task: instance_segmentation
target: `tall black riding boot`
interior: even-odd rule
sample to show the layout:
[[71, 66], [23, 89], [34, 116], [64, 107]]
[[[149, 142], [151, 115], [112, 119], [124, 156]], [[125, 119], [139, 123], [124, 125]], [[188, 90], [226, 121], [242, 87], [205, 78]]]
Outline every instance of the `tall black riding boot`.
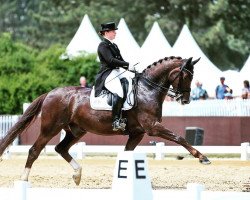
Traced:
[[124, 131], [126, 126], [126, 121], [123, 119], [121, 119], [121, 115], [123, 104], [124, 103], [123, 99], [116, 94], [113, 95], [113, 100], [112, 105], [113, 103], [112, 110], [112, 117], [113, 125], [112, 123], [113, 129], [113, 131], [117, 131], [120, 130]]

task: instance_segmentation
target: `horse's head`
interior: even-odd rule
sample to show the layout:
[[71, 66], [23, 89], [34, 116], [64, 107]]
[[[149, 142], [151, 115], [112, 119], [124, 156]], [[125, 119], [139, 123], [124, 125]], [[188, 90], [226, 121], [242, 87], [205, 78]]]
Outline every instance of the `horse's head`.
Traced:
[[[192, 58], [186, 59], [182, 59], [181, 57], [177, 57], [171, 56], [172, 57], [167, 57], [156, 62], [146, 68], [142, 73], [141, 77], [143, 82], [147, 85], [152, 89], [160, 94], [161, 94], [161, 99], [165, 98], [166, 93], [169, 96], [174, 97], [178, 101], [183, 104], [188, 104], [190, 101], [191, 81], [192, 83], [194, 65], [198, 62], [200, 58], [192, 62]], [[172, 86], [172, 88], [169, 87]]]
[[181, 59], [180, 62], [181, 62], [180, 65], [173, 68], [169, 74], [169, 75], [168, 79], [170, 84], [174, 88], [169, 90], [173, 95], [176, 99], [178, 101], [182, 104], [188, 104], [190, 101], [191, 84], [193, 77], [193, 72], [194, 66], [200, 59], [200, 58], [194, 61], [192, 61], [192, 58], [188, 58], [190, 59]]

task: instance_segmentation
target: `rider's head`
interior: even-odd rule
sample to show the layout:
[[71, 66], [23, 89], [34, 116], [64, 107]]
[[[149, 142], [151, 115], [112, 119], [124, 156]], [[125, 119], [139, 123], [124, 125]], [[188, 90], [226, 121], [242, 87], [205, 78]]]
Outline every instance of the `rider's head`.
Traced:
[[116, 30], [119, 28], [117, 28], [115, 23], [113, 22], [107, 22], [109, 23], [101, 24], [101, 30], [99, 32], [102, 36], [110, 40], [116, 39], [115, 38], [116, 34]]

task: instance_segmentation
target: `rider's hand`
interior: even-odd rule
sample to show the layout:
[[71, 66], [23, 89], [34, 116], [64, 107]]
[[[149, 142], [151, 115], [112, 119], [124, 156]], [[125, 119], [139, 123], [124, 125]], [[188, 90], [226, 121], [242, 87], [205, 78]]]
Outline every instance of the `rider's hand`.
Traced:
[[130, 72], [131, 71], [135, 71], [135, 65], [134, 64], [130, 64], [128, 68]]
[[126, 70], [130, 69], [129, 68], [129, 66], [122, 66], [122, 68], [124, 68]]

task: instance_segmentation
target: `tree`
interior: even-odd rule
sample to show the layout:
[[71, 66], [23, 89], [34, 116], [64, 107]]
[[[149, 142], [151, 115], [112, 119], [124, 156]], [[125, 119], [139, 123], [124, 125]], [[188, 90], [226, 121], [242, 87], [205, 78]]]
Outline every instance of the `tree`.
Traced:
[[100, 28], [100, 23], [114, 20], [117, 24], [122, 16], [125, 20], [139, 44], [143, 43], [154, 21], [158, 21], [168, 41], [173, 45], [184, 24], [187, 24], [197, 42], [206, 55], [219, 67], [224, 70], [230, 68], [240, 68], [248, 56], [249, 52], [249, 37], [250, 0], [212, 0], [208, 1], [198, 0], [160, 0], [156, 1], [150, 0], [129, 0], [125, 1], [115, 0], [92, 1], [88, 0], [76, 0], [72, 1], [60, 0], [53, 1], [37, 0], [11, 0], [2, 1], [0, 11], [0, 30], [4, 32], [7, 31], [13, 33], [14, 39], [20, 39], [26, 43], [40, 49], [48, 48], [52, 44], [59, 43], [66, 46], [76, 31], [84, 15], [88, 14], [97, 32]]
[[14, 113], [19, 112], [22, 107], [22, 101], [26, 101], [30, 99], [30, 93], [25, 87], [28, 83], [27, 79], [34, 68], [35, 64], [35, 60], [36, 52], [35, 50], [19, 42], [14, 42], [10, 34], [0, 34], [0, 73], [1, 77], [0, 82], [0, 100], [1, 102], [0, 107], [1, 113], [7, 113], [11, 114]]
[[44, 93], [46, 93], [59, 86], [78, 86], [80, 76], [84, 76], [87, 77], [88, 83], [93, 84], [98, 70], [99, 70], [99, 66], [96, 55], [83, 55], [72, 60], [63, 60], [59, 58], [64, 53], [64, 47], [60, 45], [54, 45], [49, 48], [38, 53], [34, 48], [26, 46], [19, 42], [14, 42], [10, 34], [4, 34], [0, 36], [0, 72], [1, 76], [0, 83], [0, 102], [1, 100], [0, 108], [1, 114], [13, 114], [22, 113], [22, 104], [28, 102], [32, 102], [37, 97]]

